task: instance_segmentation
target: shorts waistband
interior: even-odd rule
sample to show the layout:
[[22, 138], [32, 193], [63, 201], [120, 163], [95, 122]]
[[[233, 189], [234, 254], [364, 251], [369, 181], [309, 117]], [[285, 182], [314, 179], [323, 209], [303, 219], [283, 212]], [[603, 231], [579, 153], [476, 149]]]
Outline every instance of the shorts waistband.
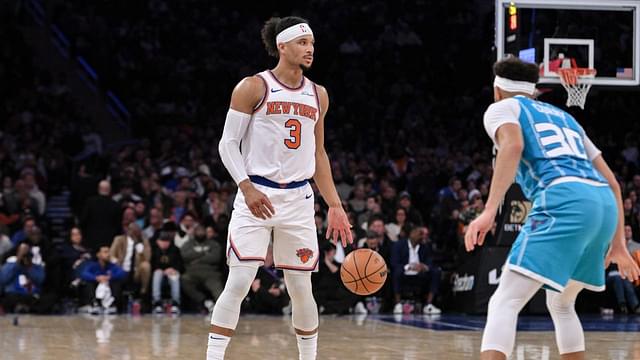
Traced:
[[255, 175], [249, 175], [250, 181], [256, 184], [279, 189], [289, 189], [298, 188], [304, 186], [309, 182], [308, 180], [296, 181], [288, 183], [281, 184], [270, 180], [264, 177]]
[[564, 176], [566, 177], [562, 177], [554, 179], [548, 186], [549, 187], [559, 184], [564, 183], [571, 182], [575, 182], [584, 183], [589, 185], [601, 187], [608, 186], [608, 184], [597, 181], [591, 179], [587, 179], [573, 176]]

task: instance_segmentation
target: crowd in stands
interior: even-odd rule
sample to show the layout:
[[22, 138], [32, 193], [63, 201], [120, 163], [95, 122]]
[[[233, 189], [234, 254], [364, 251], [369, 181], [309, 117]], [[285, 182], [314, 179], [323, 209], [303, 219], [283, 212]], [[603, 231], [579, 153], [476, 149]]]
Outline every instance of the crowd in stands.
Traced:
[[[98, 71], [105, 86], [115, 89], [134, 115], [135, 142], [107, 151], [89, 151], [97, 136], [90, 133], [89, 119], [71, 100], [61, 76], [39, 70], [18, 28], [8, 20], [1, 23], [0, 82], [4, 83], [0, 116], [0, 170], [3, 182], [0, 204], [0, 298], [5, 311], [56, 312], [63, 299], [73, 298], [81, 311], [110, 313], [142, 307], [142, 311], [176, 314], [183, 310], [210, 312], [225, 285], [227, 228], [236, 188], [218, 157], [217, 147], [232, 87], [242, 78], [271, 66], [259, 38], [259, 28], [272, 12], [263, 5], [244, 11], [202, 1], [91, 2], [68, 0], [55, 2], [52, 17], [69, 36], [75, 53], [83, 55]], [[418, 311], [440, 313], [441, 293], [451, 286], [446, 276], [459, 262], [464, 226], [482, 211], [492, 175], [490, 142], [482, 129], [482, 113], [492, 99], [489, 46], [493, 30], [472, 11], [471, 1], [430, 3], [402, 1], [403, 6], [389, 6], [385, 1], [349, 2], [337, 7], [326, 1], [311, 1], [299, 14], [309, 18], [317, 38], [316, 63], [309, 76], [328, 88], [332, 105], [328, 116], [326, 141], [336, 185], [353, 227], [354, 243], [344, 248], [325, 239], [327, 206], [316, 192], [316, 222], [322, 258], [313, 279], [315, 296], [322, 313], [411, 312], [404, 302], [410, 296], [422, 304]], [[613, 167], [623, 186], [625, 218], [630, 234], [640, 235], [640, 182], [639, 125], [632, 122], [639, 105], [629, 93], [602, 93], [589, 100], [587, 111], [575, 114]], [[339, 266], [350, 251], [364, 247], [379, 252], [390, 267], [390, 278], [374, 299], [355, 296], [340, 285]], [[266, 313], [286, 313], [291, 311], [282, 276], [268, 256], [250, 289], [243, 310]], [[47, 237], [46, 198], [67, 187], [74, 216], [68, 240], [54, 244]], [[636, 311], [638, 302], [612, 268], [608, 274], [621, 309]]]

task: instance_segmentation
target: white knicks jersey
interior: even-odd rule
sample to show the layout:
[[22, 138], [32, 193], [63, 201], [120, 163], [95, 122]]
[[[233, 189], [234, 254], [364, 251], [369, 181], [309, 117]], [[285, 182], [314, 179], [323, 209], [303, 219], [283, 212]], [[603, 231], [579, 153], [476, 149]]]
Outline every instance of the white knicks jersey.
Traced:
[[264, 81], [266, 90], [262, 100], [255, 109], [246, 133], [241, 142], [241, 152], [248, 175], [258, 175], [281, 184], [309, 179], [315, 174], [315, 126], [320, 116], [319, 100], [315, 84], [304, 76], [301, 86], [295, 88], [291, 88], [279, 82], [269, 69], [256, 75]]

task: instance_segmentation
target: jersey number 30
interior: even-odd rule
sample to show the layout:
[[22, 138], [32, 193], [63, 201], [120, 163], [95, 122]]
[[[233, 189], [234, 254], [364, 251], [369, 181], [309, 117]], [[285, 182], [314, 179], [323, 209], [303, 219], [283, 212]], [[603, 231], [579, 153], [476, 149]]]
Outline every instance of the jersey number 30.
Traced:
[[[588, 159], [581, 135], [577, 132], [569, 128], [561, 128], [551, 123], [538, 123], [534, 125], [536, 130], [540, 135], [540, 142], [545, 149], [543, 150], [548, 158], [552, 158], [565, 155], [574, 156], [583, 159]], [[551, 149], [546, 151], [546, 147], [555, 146]], [[546, 135], [542, 135], [543, 131]]]
[[284, 139], [284, 143], [288, 148], [293, 149], [297, 149], [300, 145], [301, 125], [300, 121], [296, 119], [290, 119], [285, 123], [285, 127], [290, 130], [290, 138]]

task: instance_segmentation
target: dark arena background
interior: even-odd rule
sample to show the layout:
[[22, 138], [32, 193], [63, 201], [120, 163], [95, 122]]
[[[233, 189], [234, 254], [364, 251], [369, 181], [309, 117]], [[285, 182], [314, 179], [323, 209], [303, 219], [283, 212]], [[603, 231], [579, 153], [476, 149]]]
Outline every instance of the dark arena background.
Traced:
[[[482, 212], [489, 193], [494, 161], [493, 145], [483, 126], [483, 113], [493, 101], [493, 63], [509, 54], [540, 66], [539, 99], [568, 111], [583, 126], [615, 174], [622, 190], [626, 240], [633, 256], [640, 248], [640, 80], [639, 1], [505, 0], [413, 1], [334, 1], [74, 0], [0, 0], [0, 329], [1, 359], [204, 359], [211, 313], [227, 279], [228, 228], [237, 188], [217, 152], [233, 89], [241, 79], [275, 67], [278, 61], [266, 53], [259, 32], [269, 17], [294, 15], [308, 20], [316, 38], [313, 65], [304, 75], [326, 88], [331, 102], [325, 121], [325, 142], [335, 185], [352, 227], [353, 244], [344, 247], [325, 238], [328, 206], [313, 183], [320, 270], [312, 274], [313, 292], [320, 314], [318, 359], [478, 359], [489, 299], [498, 285], [506, 257], [532, 206], [515, 184], [509, 191], [483, 247], [467, 253], [463, 245], [466, 226]], [[290, 321], [291, 305], [284, 281], [269, 253], [241, 306], [241, 318], [225, 357], [229, 359], [297, 359], [296, 337]], [[614, 268], [607, 269], [605, 292], [582, 291], [575, 305], [584, 327], [588, 359], [640, 359], [638, 284], [622, 279]], [[560, 359], [542, 289], [521, 311], [513, 359]], [[381, 254], [390, 270], [383, 288], [371, 296], [356, 296], [345, 289], [336, 270], [352, 250], [365, 247]], [[583, 108], [566, 106], [567, 94], [555, 70], [568, 67], [597, 69], [592, 85]], [[420, 261], [427, 264], [427, 275], [399, 283], [405, 264], [398, 254], [413, 236], [425, 250]], [[107, 281], [95, 271], [113, 266]]]

